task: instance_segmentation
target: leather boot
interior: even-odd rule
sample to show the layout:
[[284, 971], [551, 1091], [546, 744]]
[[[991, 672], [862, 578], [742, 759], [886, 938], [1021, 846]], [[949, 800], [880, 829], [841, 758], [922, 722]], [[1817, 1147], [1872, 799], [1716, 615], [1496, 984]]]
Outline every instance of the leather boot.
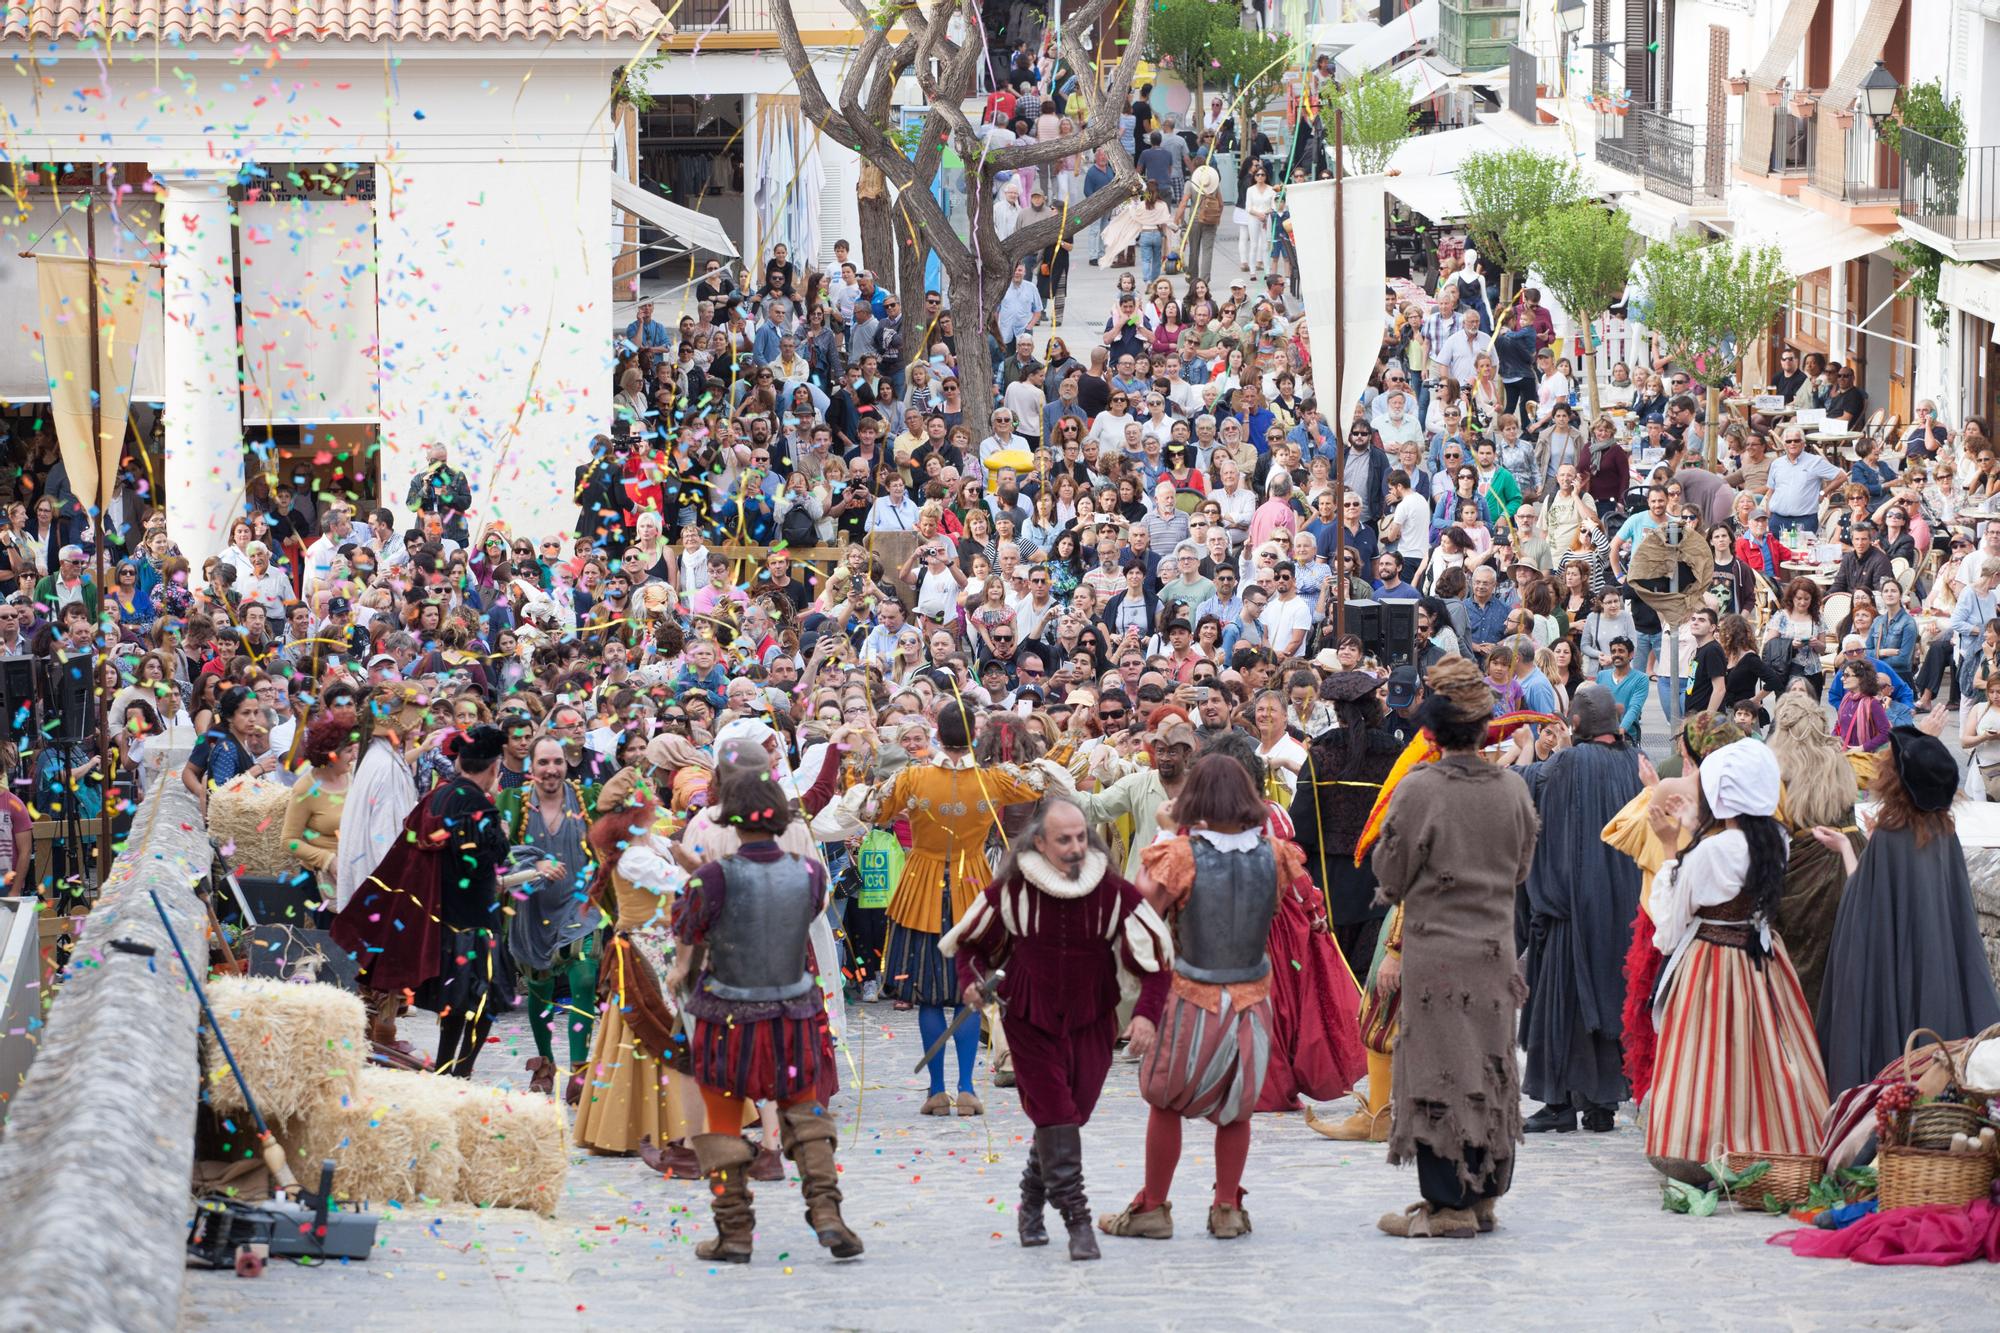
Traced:
[[851, 1259], [863, 1254], [863, 1243], [842, 1219], [840, 1208], [842, 1197], [835, 1166], [837, 1131], [832, 1117], [813, 1102], [800, 1102], [780, 1108], [781, 1138], [785, 1153], [799, 1169], [807, 1220], [821, 1245], [829, 1250], [836, 1259]]
[[1058, 1208], [1068, 1232], [1071, 1260], [1096, 1260], [1102, 1255], [1095, 1237], [1083, 1180], [1080, 1125], [1039, 1126], [1035, 1134], [1035, 1143], [1049, 1199]]
[[1044, 1216], [1047, 1194], [1037, 1147], [1031, 1145], [1020, 1183], [1021, 1195], [1017, 1221], [1020, 1242], [1023, 1247], [1037, 1247], [1046, 1245], [1049, 1239]]
[[746, 1265], [751, 1259], [755, 1219], [746, 1171], [755, 1154], [750, 1144], [738, 1134], [706, 1133], [692, 1136], [691, 1142], [702, 1172], [712, 1191], [712, 1209], [717, 1236], [696, 1246], [697, 1257], [705, 1260]]

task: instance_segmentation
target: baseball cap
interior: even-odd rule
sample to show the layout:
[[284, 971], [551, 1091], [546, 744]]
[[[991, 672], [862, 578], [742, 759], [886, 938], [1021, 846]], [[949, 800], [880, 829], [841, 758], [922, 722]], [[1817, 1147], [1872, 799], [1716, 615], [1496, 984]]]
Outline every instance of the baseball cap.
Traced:
[[388, 653], [384, 652], [376, 654], [369, 658], [367, 665], [370, 669], [385, 665], [393, 667], [397, 664], [395, 657]]
[[1405, 665], [1394, 668], [1390, 674], [1387, 693], [1387, 703], [1390, 708], [1407, 708], [1415, 701], [1419, 683], [1419, 677], [1415, 666]]

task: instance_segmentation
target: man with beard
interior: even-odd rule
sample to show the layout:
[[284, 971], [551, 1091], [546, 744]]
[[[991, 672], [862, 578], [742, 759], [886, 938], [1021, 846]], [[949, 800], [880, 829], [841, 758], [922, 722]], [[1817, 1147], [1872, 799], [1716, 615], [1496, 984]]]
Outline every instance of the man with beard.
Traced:
[[568, 760], [560, 739], [544, 735], [532, 745], [530, 762], [531, 786], [504, 791], [497, 805], [508, 822], [510, 844], [540, 850], [539, 877], [518, 890], [508, 922], [508, 947], [519, 969], [529, 1003], [529, 1018], [537, 1056], [528, 1063], [531, 1091], [552, 1092], [555, 1071], [551, 1016], [556, 1012], [555, 983], [558, 976], [566, 977], [571, 998], [564, 1018], [568, 1034], [568, 1063], [573, 1072], [568, 1099], [575, 1101], [590, 1054], [595, 1017], [589, 1006], [597, 992], [596, 932], [603, 915], [586, 896], [593, 865], [585, 837], [589, 818], [579, 791], [567, 780]]
[[562, 705], [555, 710], [550, 719], [550, 732], [561, 744], [567, 758], [566, 779], [588, 787], [601, 786], [617, 766], [614, 760], [585, 746], [585, 721], [581, 710], [573, 705]]
[[[1607, 688], [1593, 684], [1580, 687], [1570, 707], [1570, 731], [1546, 725], [1534, 743], [1538, 760], [1521, 768], [1541, 818], [1541, 832], [1516, 921], [1516, 951], [1525, 955], [1528, 996], [1520, 1018], [1520, 1042], [1528, 1053], [1523, 1088], [1546, 1105], [1525, 1122], [1526, 1132], [1572, 1132], [1581, 1114], [1584, 1129], [1603, 1133], [1615, 1128], [1615, 1109], [1626, 1093], [1621, 1054], [1625, 984], [1621, 964], [1640, 891], [1640, 872], [1632, 859], [1605, 843], [1600, 832], [1641, 788], [1637, 753], [1620, 730], [1620, 706]], [[1516, 732], [1516, 748], [1526, 745], [1526, 727]]]
[[[362, 753], [350, 783], [342, 811], [335, 866], [335, 907], [344, 909], [402, 835], [407, 818], [417, 805], [418, 794], [407, 754], [422, 742], [427, 701], [414, 685], [398, 684], [378, 689], [368, 701], [367, 725], [361, 728]], [[363, 993], [371, 1015], [371, 1040], [386, 1045], [396, 1045], [395, 1026], [400, 1000], [396, 994]]]
[[1092, 825], [1106, 824], [1122, 815], [1130, 815], [1133, 823], [1132, 841], [1124, 863], [1126, 876], [1138, 875], [1142, 851], [1154, 842], [1158, 829], [1158, 817], [1162, 807], [1180, 791], [1198, 738], [1182, 709], [1162, 704], [1148, 720], [1152, 729], [1147, 737], [1153, 765], [1125, 773], [1098, 793], [1074, 792], [1074, 799]]
[[1140, 978], [1139, 999], [1125, 1035], [1135, 1053], [1150, 1050], [1166, 996], [1166, 971], [1173, 952], [1165, 926], [1134, 885], [1109, 870], [1109, 850], [1091, 836], [1086, 813], [1062, 796], [1050, 796], [1001, 862], [991, 882], [938, 947], [955, 962], [967, 1005], [985, 1004], [984, 978], [999, 968], [1006, 973], [997, 983], [1021, 1104], [1036, 1129], [1021, 1182], [1018, 1234], [1025, 1248], [1047, 1244], [1043, 1207], [1053, 1201], [1065, 1222], [1073, 1261], [1099, 1258], [1083, 1181], [1081, 1127], [1090, 1117], [1112, 1063], [1121, 968]]

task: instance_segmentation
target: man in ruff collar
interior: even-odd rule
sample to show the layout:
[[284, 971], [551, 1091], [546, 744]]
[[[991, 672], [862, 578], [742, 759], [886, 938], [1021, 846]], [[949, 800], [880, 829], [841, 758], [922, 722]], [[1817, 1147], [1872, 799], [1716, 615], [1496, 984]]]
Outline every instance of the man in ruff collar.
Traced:
[[1071, 1259], [1099, 1258], [1083, 1181], [1080, 1130], [1094, 1109], [1113, 1059], [1120, 968], [1140, 978], [1139, 999], [1126, 1035], [1135, 1054], [1149, 1050], [1165, 1000], [1172, 945], [1166, 926], [1132, 884], [1109, 870], [1107, 848], [1091, 835], [1082, 809], [1067, 799], [1051, 796], [1007, 853], [991, 882], [940, 944], [942, 954], [955, 959], [967, 1005], [980, 1005], [982, 979], [997, 968], [1006, 971], [997, 988], [1022, 1106], [1036, 1130], [1022, 1179], [1018, 1229], [1023, 1246], [1045, 1246], [1044, 1204], [1053, 1201], [1067, 1226]]

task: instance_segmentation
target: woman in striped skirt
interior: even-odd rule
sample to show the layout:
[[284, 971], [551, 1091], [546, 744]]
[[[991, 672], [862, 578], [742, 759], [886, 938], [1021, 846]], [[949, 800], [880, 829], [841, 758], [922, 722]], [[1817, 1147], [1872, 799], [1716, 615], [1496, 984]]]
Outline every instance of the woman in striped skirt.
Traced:
[[[1781, 786], [1778, 762], [1763, 742], [1745, 739], [1715, 750], [1701, 763], [1695, 842], [1676, 859], [1665, 862], [1655, 878], [1650, 905], [1657, 947], [1667, 960], [1653, 1001], [1658, 1043], [1646, 1129], [1647, 1157], [1663, 1173], [1695, 1183], [1708, 1181], [1700, 1164], [1723, 1152], [1810, 1154], [1829, 1103], [1826, 1079], [1812, 1019], [1795, 971], [1775, 930], [1789, 839], [1774, 818]], [[1664, 847], [1678, 851], [1686, 835], [1680, 823], [1685, 796], [1655, 801], [1647, 816]]]
[[1174, 804], [1174, 822], [1183, 832], [1144, 849], [1139, 889], [1176, 928], [1172, 988], [1150, 1049], [1141, 1052], [1140, 1091], [1149, 1104], [1144, 1185], [1128, 1208], [1099, 1220], [1100, 1229], [1111, 1235], [1167, 1240], [1173, 1233], [1169, 1189], [1180, 1156], [1183, 1119], [1206, 1118], [1215, 1124], [1215, 1187], [1206, 1229], [1221, 1240], [1251, 1231], [1240, 1184], [1247, 1160], [1252, 1116], [1268, 1070], [1272, 1035], [1271, 966], [1266, 944], [1280, 889], [1303, 873], [1303, 855], [1295, 844], [1265, 837], [1267, 808], [1246, 768], [1227, 754], [1210, 754], [1198, 761]]

